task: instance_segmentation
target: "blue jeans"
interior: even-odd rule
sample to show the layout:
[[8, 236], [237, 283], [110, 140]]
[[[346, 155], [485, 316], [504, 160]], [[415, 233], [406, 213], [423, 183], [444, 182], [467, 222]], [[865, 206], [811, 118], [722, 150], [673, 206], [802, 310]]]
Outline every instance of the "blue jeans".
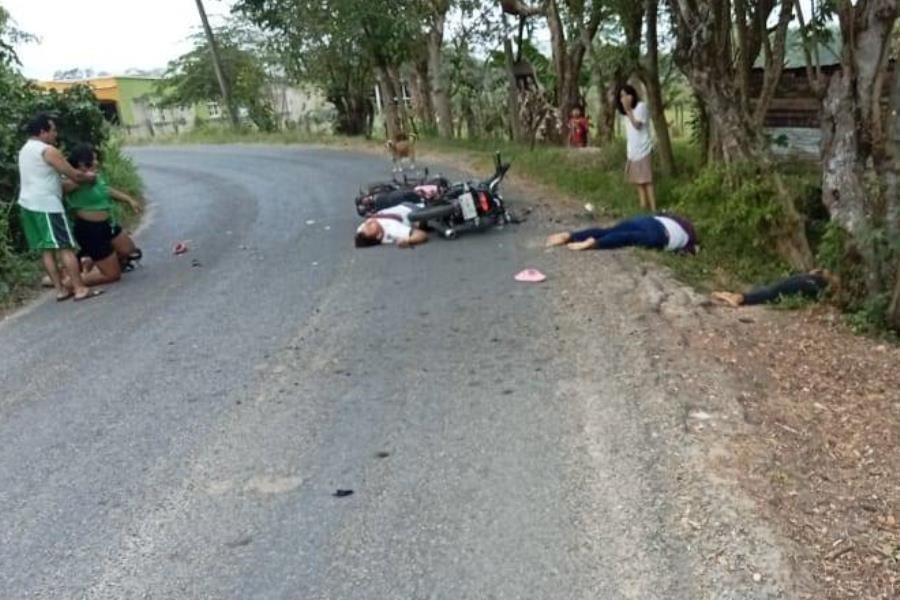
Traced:
[[592, 228], [571, 232], [571, 242], [580, 242], [592, 238], [596, 240], [596, 249], [613, 249], [631, 246], [637, 246], [655, 249], [664, 249], [668, 244], [668, 235], [663, 224], [650, 215], [632, 218], [621, 222], [610, 228]]

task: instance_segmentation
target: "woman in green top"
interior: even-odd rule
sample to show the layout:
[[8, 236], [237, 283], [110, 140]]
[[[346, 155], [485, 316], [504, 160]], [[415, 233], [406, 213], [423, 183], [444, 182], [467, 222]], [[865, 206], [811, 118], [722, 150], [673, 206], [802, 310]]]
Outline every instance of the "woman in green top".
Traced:
[[97, 269], [88, 268], [82, 277], [89, 285], [116, 282], [121, 276], [123, 266], [140, 259], [141, 253], [132, 240], [116, 221], [115, 216], [119, 209], [113, 200], [128, 204], [136, 212], [141, 211], [141, 205], [129, 195], [110, 187], [104, 174], [99, 171], [100, 165], [95, 149], [89, 144], [80, 144], [70, 152], [69, 161], [76, 169], [86, 172], [97, 172], [96, 180], [93, 184], [67, 186], [66, 203], [74, 218], [74, 235], [83, 255], [91, 260]]

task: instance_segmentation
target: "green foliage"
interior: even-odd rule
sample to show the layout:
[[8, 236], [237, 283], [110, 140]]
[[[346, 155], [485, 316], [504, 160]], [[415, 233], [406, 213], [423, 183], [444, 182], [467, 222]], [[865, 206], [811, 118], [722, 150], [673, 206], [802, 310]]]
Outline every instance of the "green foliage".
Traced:
[[422, 26], [433, 9], [430, 3], [412, 0], [239, 0], [233, 10], [272, 34], [271, 43], [281, 57], [287, 73], [296, 79], [319, 84], [325, 91], [328, 99], [338, 110], [337, 130], [341, 133], [358, 134], [365, 132], [373, 111], [370, 95], [375, 82], [374, 75], [376, 69], [397, 68], [413, 56], [421, 39]]
[[[250, 46], [240, 30], [221, 28], [215, 32], [224, 77], [229, 84], [235, 108], [245, 108], [252, 123], [262, 131], [274, 131], [277, 127], [273, 108], [266, 89], [270, 79], [265, 67], [255, 48]], [[189, 106], [203, 102], [221, 100], [221, 92], [216, 76], [209, 45], [205, 36], [196, 36], [194, 49], [168, 64], [168, 68], [158, 86], [162, 106]]]
[[44, 111], [53, 116], [57, 122], [60, 147], [64, 150], [82, 142], [89, 142], [100, 148], [109, 137], [109, 127], [90, 88], [85, 85], [76, 85], [61, 93], [53, 91], [47, 92], [36, 92], [28, 109], [29, 115]]
[[887, 317], [890, 301], [889, 293], [883, 293], [868, 297], [849, 309], [847, 317], [848, 324], [856, 333], [870, 335], [880, 335], [890, 330]]

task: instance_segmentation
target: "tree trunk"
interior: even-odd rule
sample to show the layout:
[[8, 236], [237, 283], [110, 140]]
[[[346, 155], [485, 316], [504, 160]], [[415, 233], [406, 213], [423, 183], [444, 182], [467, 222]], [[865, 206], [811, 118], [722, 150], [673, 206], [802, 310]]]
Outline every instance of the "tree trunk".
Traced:
[[429, 77], [427, 60], [419, 60], [414, 63], [411, 73], [411, 90], [413, 107], [416, 117], [425, 128], [431, 128], [435, 127], [435, 118]]
[[367, 98], [354, 95], [349, 90], [338, 96], [329, 96], [328, 100], [337, 108], [337, 133], [352, 136], [371, 133], [368, 127], [369, 109], [369, 102]]
[[697, 130], [693, 133], [696, 137], [698, 146], [700, 150], [700, 155], [704, 166], [708, 163], [710, 152], [712, 145], [712, 135], [710, 122], [706, 105], [701, 96], [695, 92], [694, 96], [696, 104], [696, 113], [694, 126]]
[[395, 139], [403, 130], [398, 109], [397, 94], [393, 81], [386, 68], [378, 67], [377, 72], [378, 84], [382, 99], [386, 131], [388, 139]]
[[428, 64], [433, 102], [439, 135], [443, 138], [449, 139], [453, 138], [453, 121], [449, 95], [445, 85], [442, 63], [442, 54], [446, 11], [449, 7], [449, 1], [443, 6], [436, 9], [428, 35]]
[[556, 88], [555, 93], [561, 127], [561, 131], [555, 133], [560, 137], [557, 141], [566, 139], [568, 132], [568, 120], [571, 109], [577, 101], [577, 92], [574, 100], [572, 96], [572, 85], [565, 33], [560, 14], [557, 0], [549, 0], [547, 7], [547, 20], [551, 38], [552, 60], [556, 77]]
[[886, 264], [885, 250], [876, 233], [879, 228], [888, 226], [886, 221], [888, 202], [881, 192], [866, 185], [874, 169], [877, 176], [888, 182], [892, 165], [889, 161], [880, 108], [880, 93], [892, 29], [897, 15], [897, 0], [882, 0], [874, 2], [843, 6], [839, 13], [844, 41], [841, 70], [832, 76], [824, 102], [822, 125], [823, 202], [828, 209], [833, 221], [847, 231], [864, 262], [867, 292], [871, 297], [887, 291], [893, 283], [890, 279], [893, 266]]
[[507, 106], [511, 138], [515, 141], [523, 141], [522, 127], [519, 115], [518, 89], [514, 69], [514, 59], [512, 47], [512, 43], [508, 36], [508, 27], [506, 15], [504, 14], [502, 19], [505, 36], [503, 41], [508, 82], [507, 89]]
[[775, 35], [775, 46], [771, 49], [766, 35], [764, 44], [766, 60], [763, 85], [757, 104], [754, 119], [757, 127], [762, 128], [771, 102], [774, 97], [784, 66], [788, 28], [792, 18], [794, 0], [782, 0], [781, 9]]
[[596, 116], [596, 126], [597, 130], [596, 141], [597, 145], [603, 145], [613, 142], [615, 131], [615, 120], [616, 112], [614, 100], [615, 89], [605, 79], [600, 71], [599, 66], [595, 65], [592, 71], [593, 84], [598, 97]]
[[657, 26], [658, 18], [658, 0], [646, 0], [645, 8], [647, 35], [647, 53], [645, 85], [648, 93], [648, 101], [657, 141], [657, 148], [663, 173], [670, 176], [674, 174], [676, 169], [674, 155], [672, 148], [668, 123], [666, 119], [659, 73], [658, 38]]
[[770, 173], [778, 193], [774, 199], [781, 211], [780, 231], [774, 233], [777, 252], [796, 270], [807, 270], [813, 267], [813, 256], [806, 237], [804, 220], [797, 210], [793, 199], [776, 169], [760, 129], [754, 126], [752, 119], [742, 108], [738, 98], [736, 82], [730, 72], [730, 60], [723, 60], [714, 37], [708, 32], [703, 35], [686, 34], [684, 28], [679, 32], [676, 56], [694, 91], [703, 101], [709, 121], [711, 136], [710, 151], [722, 156], [721, 161], [727, 165], [752, 162], [763, 173]]

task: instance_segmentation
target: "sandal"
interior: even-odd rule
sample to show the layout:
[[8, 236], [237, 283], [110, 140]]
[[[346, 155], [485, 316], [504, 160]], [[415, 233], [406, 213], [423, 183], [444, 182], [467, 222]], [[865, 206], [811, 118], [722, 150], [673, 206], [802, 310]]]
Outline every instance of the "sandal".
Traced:
[[105, 293], [103, 289], [90, 289], [88, 293], [82, 296], [74, 296], [73, 301], [78, 302], [97, 297]]
[[136, 248], [134, 252], [126, 256], [121, 268], [122, 272], [130, 272], [134, 270], [137, 266], [135, 263], [139, 262], [143, 256], [142, 249]]
[[56, 296], [56, 301], [58, 302], [62, 302], [67, 300], [73, 297], [74, 293], [75, 292], [69, 291], [63, 293]]

